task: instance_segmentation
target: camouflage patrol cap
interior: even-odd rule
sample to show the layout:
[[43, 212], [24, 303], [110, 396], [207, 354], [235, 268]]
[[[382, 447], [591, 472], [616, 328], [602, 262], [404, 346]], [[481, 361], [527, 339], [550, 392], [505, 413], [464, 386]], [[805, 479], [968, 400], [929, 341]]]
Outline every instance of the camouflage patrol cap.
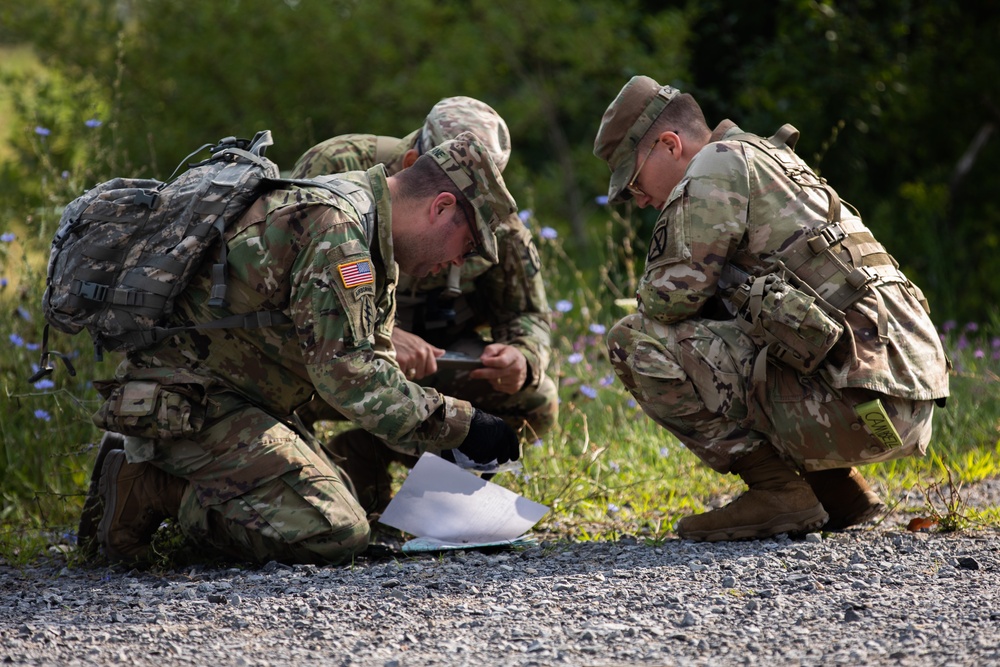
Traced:
[[475, 220], [472, 229], [479, 254], [495, 265], [498, 261], [497, 241], [493, 229], [516, 211], [516, 204], [506, 187], [503, 179], [490, 154], [476, 135], [471, 132], [464, 132], [454, 139], [433, 147], [427, 152], [462, 192], [474, 211]]
[[457, 96], [443, 99], [434, 105], [427, 116], [418, 141], [418, 149], [421, 154], [425, 153], [432, 147], [455, 138], [463, 132], [470, 131], [474, 133], [489, 152], [498, 170], [502, 172], [508, 161], [511, 149], [510, 137], [506, 123], [494, 109], [485, 103], [473, 98], [462, 96]]
[[609, 187], [608, 198], [610, 203], [619, 203], [627, 200], [630, 196], [626, 188], [633, 176], [636, 164], [635, 153], [640, 141], [663, 110], [681, 92], [670, 86], [662, 86], [648, 76], [635, 76], [627, 83], [604, 113], [594, 144], [594, 155], [607, 162], [612, 172]]

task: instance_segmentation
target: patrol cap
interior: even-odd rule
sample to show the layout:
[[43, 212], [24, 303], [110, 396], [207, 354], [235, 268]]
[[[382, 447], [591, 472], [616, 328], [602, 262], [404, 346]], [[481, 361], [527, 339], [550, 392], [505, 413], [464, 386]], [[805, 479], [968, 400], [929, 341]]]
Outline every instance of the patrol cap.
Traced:
[[608, 198], [610, 203], [621, 203], [630, 197], [626, 187], [631, 180], [636, 166], [635, 152], [640, 141], [663, 110], [681, 92], [670, 86], [662, 86], [648, 76], [634, 76], [622, 89], [603, 115], [594, 145], [594, 155], [607, 162], [612, 172], [609, 187]]
[[508, 191], [501, 175], [490, 154], [476, 135], [471, 132], [463, 132], [454, 139], [430, 148], [425, 154], [433, 158], [463, 194], [474, 211], [475, 221], [471, 226], [479, 254], [495, 265], [498, 261], [497, 241], [493, 229], [516, 211], [516, 203]]
[[430, 111], [421, 130], [418, 145], [420, 154], [426, 153], [430, 148], [457, 137], [463, 132], [472, 130], [489, 152], [498, 170], [502, 172], [508, 161], [511, 149], [510, 137], [506, 123], [494, 109], [482, 101], [465, 96], [443, 98]]

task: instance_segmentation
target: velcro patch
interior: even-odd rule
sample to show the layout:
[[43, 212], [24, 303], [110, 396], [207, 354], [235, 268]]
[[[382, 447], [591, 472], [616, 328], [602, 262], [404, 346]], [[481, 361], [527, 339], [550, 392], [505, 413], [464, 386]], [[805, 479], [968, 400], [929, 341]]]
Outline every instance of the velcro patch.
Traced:
[[369, 259], [365, 259], [338, 265], [338, 269], [345, 288], [353, 288], [361, 285], [365, 285], [374, 283], [374, 276]]

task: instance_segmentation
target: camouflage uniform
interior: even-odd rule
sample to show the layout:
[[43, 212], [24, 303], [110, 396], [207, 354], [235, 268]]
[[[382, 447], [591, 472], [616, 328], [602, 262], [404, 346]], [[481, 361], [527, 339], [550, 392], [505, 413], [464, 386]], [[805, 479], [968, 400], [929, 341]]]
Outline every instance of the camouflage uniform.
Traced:
[[[469, 431], [472, 405], [407, 381], [395, 363], [390, 342], [398, 271], [393, 259], [392, 216], [386, 175], [381, 166], [342, 175], [342, 180], [357, 185], [349, 199], [317, 187], [279, 189], [261, 196], [227, 232], [228, 308], [207, 306], [213, 281], [210, 262], [178, 300], [174, 323], [208, 322], [232, 313], [280, 310], [292, 323], [259, 329], [204, 329], [183, 331], [150, 350], [131, 354], [105, 391], [110, 397], [95, 419], [104, 429], [126, 433], [125, 449], [130, 463], [147, 462], [188, 481], [177, 519], [186, 534], [229, 555], [261, 561], [339, 562], [366, 548], [369, 529], [366, 517], [342, 472], [312, 439], [293, 426], [292, 413], [316, 392], [341, 414], [409, 455], [459, 446]], [[475, 208], [474, 235], [494, 241], [485, 221], [500, 219], [489, 210], [503, 210], [506, 217], [516, 207], [505, 191], [479, 195], [502, 181], [498, 172], [466, 144], [462, 155], [434, 149], [445, 172], [462, 162], [464, 170], [491, 172], [485, 184], [469, 180], [468, 171], [452, 175]], [[360, 213], [366, 209], [373, 216], [368, 224]]]
[[[656, 223], [637, 296], [638, 312], [621, 320], [608, 334], [609, 351], [616, 373], [646, 412], [715, 470], [730, 472], [733, 462], [768, 442], [797, 467], [808, 471], [847, 467], [925, 452], [930, 438], [934, 401], [948, 396], [947, 359], [918, 289], [902, 277], [871, 284], [862, 297], [846, 309], [846, 332], [815, 373], [803, 374], [765, 357], [733, 316], [733, 297], [739, 282], [730, 276], [759, 276], [774, 270], [781, 251], [826, 223], [833, 196], [823, 187], [804, 187], [753, 141], [769, 141], [744, 133], [728, 120], [716, 127], [710, 142], [692, 158], [680, 183], [673, 189]], [[890, 448], [855, 414], [855, 406], [879, 398], [902, 442]], [[834, 199], [842, 217], [868, 236], [871, 253], [886, 253], [856, 216]], [[612, 180], [610, 199], [620, 198], [631, 171], [623, 178], [616, 172]], [[792, 170], [819, 184], [809, 168], [795, 156]], [[844, 250], [844, 262], [856, 261]]]
[[[419, 381], [423, 385], [469, 401], [475, 406], [505, 419], [515, 430], [527, 423], [531, 434], [543, 434], [557, 421], [558, 399], [556, 384], [545, 374], [550, 359], [550, 318], [538, 253], [529, 230], [515, 213], [496, 228], [500, 261], [495, 266], [479, 257], [468, 260], [452, 278], [461, 295], [449, 296], [447, 271], [420, 279], [401, 274], [397, 294], [397, 327], [419, 336], [434, 346], [479, 357], [485, 345], [478, 331], [488, 326], [492, 342], [507, 344], [518, 349], [527, 361], [528, 377], [520, 392], [511, 394], [495, 391], [488, 381], [470, 379], [466, 370], [443, 369]], [[506, 129], [499, 132], [489, 124], [503, 121], [490, 108], [471, 98], [458, 97], [441, 100], [432, 110], [423, 128], [400, 139], [375, 135], [349, 134], [331, 138], [309, 149], [295, 164], [291, 177], [307, 178], [354, 169], [367, 169], [382, 161], [389, 175], [402, 171], [404, 153], [413, 148], [420, 154], [452, 135], [461, 125], [450, 109], [479, 105], [489, 111], [476, 118], [476, 136], [501, 140], [490, 149], [493, 156], [510, 150], [504, 143]], [[310, 418], [337, 419], [320, 405], [312, 405], [306, 412]]]

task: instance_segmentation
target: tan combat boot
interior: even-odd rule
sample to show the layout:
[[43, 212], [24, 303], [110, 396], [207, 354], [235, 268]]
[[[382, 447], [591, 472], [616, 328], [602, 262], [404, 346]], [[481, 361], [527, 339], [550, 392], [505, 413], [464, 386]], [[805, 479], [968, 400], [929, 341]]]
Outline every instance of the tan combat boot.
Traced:
[[339, 434], [327, 443], [326, 448], [334, 457], [337, 464], [348, 476], [356, 491], [359, 503], [368, 514], [380, 514], [387, 506], [392, 498], [391, 477], [389, 471], [389, 464], [395, 460], [401, 461], [407, 457], [392, 450], [380, 439], [361, 429], [353, 429]]
[[823, 528], [827, 530], [839, 530], [866, 522], [885, 509], [885, 506], [877, 494], [871, 490], [866, 481], [854, 467], [833, 469], [804, 473], [803, 477], [807, 481], [829, 515], [829, 519]]
[[177, 516], [187, 481], [169, 474], [148, 463], [129, 464], [123, 450], [113, 450], [107, 454], [99, 480], [100, 497], [103, 502], [103, 511], [97, 531], [97, 539], [106, 556], [113, 562], [145, 560], [149, 557], [152, 538], [163, 519]]
[[100, 520], [103, 507], [103, 502], [100, 496], [99, 482], [104, 463], [108, 454], [114, 450], [122, 450], [124, 446], [124, 435], [112, 432], [105, 432], [99, 444], [97, 456], [90, 480], [88, 491], [83, 508], [77, 535], [77, 543], [82, 553], [87, 557], [95, 556], [98, 550], [97, 535], [97, 526]]
[[749, 487], [747, 491], [724, 507], [704, 513], [685, 517], [678, 522], [676, 530], [680, 537], [697, 541], [716, 541], [765, 538], [782, 533], [803, 533], [820, 527], [828, 520], [828, 515], [807, 482], [800, 478], [796, 471], [782, 460], [772, 446], [766, 445], [733, 463], [732, 472], [739, 474]]

